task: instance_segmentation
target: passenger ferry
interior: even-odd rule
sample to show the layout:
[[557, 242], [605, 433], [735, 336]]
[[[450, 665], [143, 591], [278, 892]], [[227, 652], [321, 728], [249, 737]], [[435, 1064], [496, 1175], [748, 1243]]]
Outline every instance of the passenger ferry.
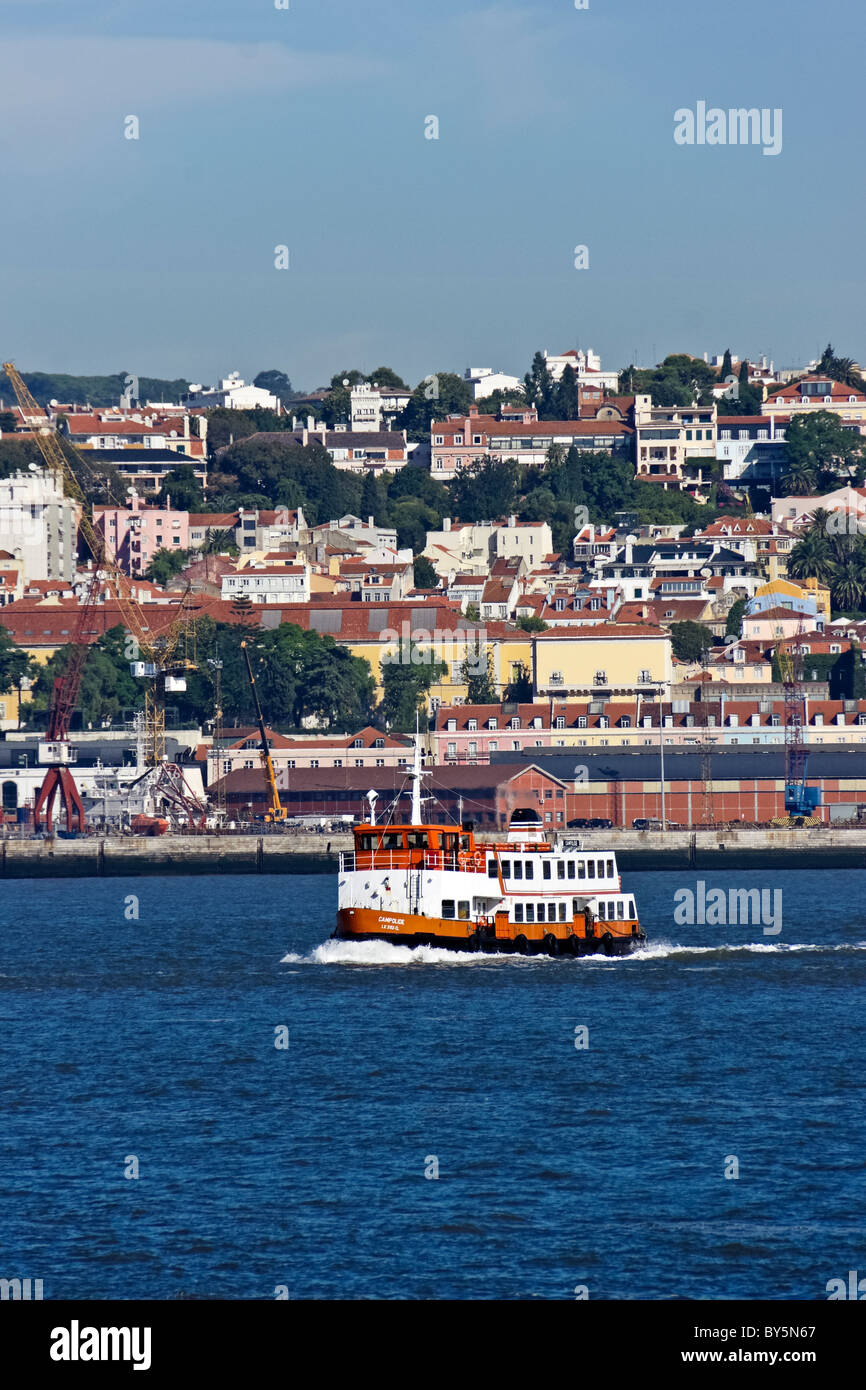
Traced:
[[579, 838], [547, 841], [541, 819], [535, 810], [514, 810], [505, 842], [484, 845], [476, 841], [471, 821], [458, 826], [422, 822], [420, 753], [417, 738], [412, 781], [412, 808], [409, 823], [391, 820], [377, 826], [372, 801], [370, 821], [354, 828], [355, 851], [340, 854], [338, 916], [335, 938], [357, 941], [385, 940], [413, 947], [424, 945], [467, 951], [583, 956], [589, 954], [626, 955], [644, 941], [633, 897], [623, 890], [613, 851], [583, 849]]

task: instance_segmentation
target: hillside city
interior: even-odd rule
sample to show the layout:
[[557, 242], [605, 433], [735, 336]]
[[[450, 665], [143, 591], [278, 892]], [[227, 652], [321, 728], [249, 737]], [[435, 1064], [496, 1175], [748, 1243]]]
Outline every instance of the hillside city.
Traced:
[[[249, 385], [234, 371], [213, 386], [129, 376], [83, 378], [0, 375], [0, 784], [4, 825], [30, 832], [47, 762], [70, 762], [85, 816], [65, 828], [147, 825], [158, 768], [156, 811], [178, 826], [341, 823], [364, 816], [369, 796], [399, 794], [419, 731], [432, 796], [452, 814], [501, 827], [516, 804], [536, 803], [547, 826], [785, 824], [791, 747], [822, 793], [808, 808], [817, 824], [860, 820], [866, 791], [847, 752], [866, 743], [866, 384], [857, 365], [828, 346], [821, 358], [789, 370], [731, 355], [669, 355], [657, 367], [607, 370], [592, 349], [536, 353], [524, 378], [485, 368], [430, 374], [412, 388], [391, 368], [337, 372], [327, 387], [303, 394], [281, 370], [263, 371]], [[160, 713], [153, 715], [147, 681], [162, 672]], [[72, 689], [75, 707], [57, 715]]]

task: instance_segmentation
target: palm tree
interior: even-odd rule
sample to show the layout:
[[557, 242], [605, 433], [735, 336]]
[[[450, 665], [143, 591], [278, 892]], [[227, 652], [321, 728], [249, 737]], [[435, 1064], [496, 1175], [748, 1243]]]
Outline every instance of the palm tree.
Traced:
[[825, 537], [838, 533], [838, 528], [833, 520], [835, 513], [824, 507], [818, 507], [808, 516], [808, 532]]
[[813, 465], [797, 462], [784, 476], [782, 481], [787, 495], [800, 496], [812, 495], [816, 488], [817, 476]]
[[238, 548], [235, 541], [235, 534], [232, 528], [208, 528], [205, 535], [205, 539], [200, 552], [205, 555], [222, 553], [228, 551], [238, 552]]
[[834, 564], [829, 541], [826, 535], [816, 530], [809, 530], [792, 549], [788, 562], [787, 571], [790, 577], [794, 579], [816, 578], [822, 583], [827, 583], [834, 571]]
[[836, 610], [859, 611], [866, 596], [866, 550], [861, 537], [836, 536], [830, 546], [833, 556], [830, 584], [832, 605]]

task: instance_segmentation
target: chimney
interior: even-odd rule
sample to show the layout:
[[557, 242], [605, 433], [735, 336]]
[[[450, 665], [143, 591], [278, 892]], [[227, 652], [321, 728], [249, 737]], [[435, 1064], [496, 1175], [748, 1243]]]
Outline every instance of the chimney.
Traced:
[[625, 544], [625, 564], [630, 565], [633, 563], [633, 545], [636, 539], [632, 534], [626, 535]]
[[375, 526], [374, 517], [373, 515], [369, 515], [367, 521], [368, 523], [368, 527], [372, 528]]
[[448, 517], [444, 517], [442, 522], [443, 532], [446, 533], [450, 532], [451, 528], [451, 520], [450, 516]]
[[516, 527], [516, 515], [511, 513], [508, 517], [507, 522], [509, 528], [512, 528]]
[[307, 419], [307, 429], [309, 432], [313, 432], [315, 428], [315, 418], [310, 414], [308, 414]]

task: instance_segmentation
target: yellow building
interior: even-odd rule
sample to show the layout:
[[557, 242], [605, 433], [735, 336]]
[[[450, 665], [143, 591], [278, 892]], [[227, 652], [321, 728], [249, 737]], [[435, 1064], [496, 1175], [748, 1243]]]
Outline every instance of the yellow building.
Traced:
[[658, 628], [638, 625], [601, 624], [583, 629], [552, 629], [533, 637], [533, 681], [536, 697], [595, 694], [601, 699], [623, 694], [631, 694], [661, 682], [669, 692], [673, 672], [670, 634]]

